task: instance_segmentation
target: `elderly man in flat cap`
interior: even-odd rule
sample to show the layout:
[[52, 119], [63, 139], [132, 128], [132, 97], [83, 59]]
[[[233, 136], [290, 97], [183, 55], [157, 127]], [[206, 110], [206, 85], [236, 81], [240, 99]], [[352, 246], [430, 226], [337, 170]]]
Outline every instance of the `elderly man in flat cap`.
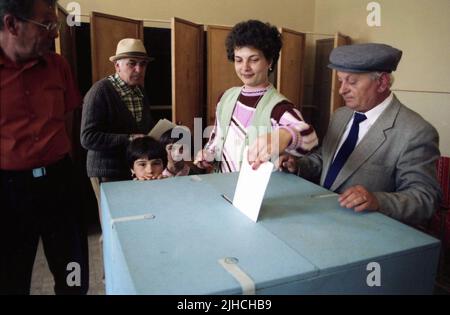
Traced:
[[118, 42], [116, 54], [108, 59], [114, 63], [116, 73], [96, 82], [87, 93], [84, 99], [81, 128], [81, 145], [88, 150], [87, 157], [87, 174], [90, 178], [98, 201], [99, 195], [99, 184], [102, 182], [124, 180], [130, 179], [130, 171], [126, 159], [126, 147], [134, 139], [148, 133], [153, 125], [151, 117], [148, 98], [145, 94], [143, 86], [147, 65], [151, 59], [148, 55], [142, 41], [138, 39], [126, 38]]
[[331, 53], [329, 67], [337, 70], [337, 75], [341, 85], [339, 91], [347, 106], [337, 109], [333, 116], [321, 147], [315, 152], [296, 161], [292, 157], [283, 159], [280, 164], [286, 169], [308, 179], [317, 181], [323, 186], [339, 194], [338, 201], [342, 207], [351, 208], [358, 212], [363, 211], [378, 211], [409, 224], [418, 224], [431, 217], [436, 208], [441, 194], [435, 172], [435, 163], [440, 155], [438, 143], [439, 139], [437, 131], [417, 113], [403, 105], [390, 90], [393, 79], [391, 72], [395, 70], [401, 58], [402, 52], [388, 45], [371, 43], [337, 47]]

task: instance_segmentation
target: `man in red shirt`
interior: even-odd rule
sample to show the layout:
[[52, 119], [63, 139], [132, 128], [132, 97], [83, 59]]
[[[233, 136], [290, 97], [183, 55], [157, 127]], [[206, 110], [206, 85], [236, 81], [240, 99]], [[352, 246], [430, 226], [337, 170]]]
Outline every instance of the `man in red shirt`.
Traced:
[[80, 226], [80, 209], [77, 205], [77, 188], [75, 184], [72, 163], [68, 155], [70, 143], [65, 127], [66, 114], [81, 104], [81, 99], [67, 62], [60, 56], [50, 52], [54, 40], [58, 35], [59, 26], [55, 12], [55, 0], [0, 0], [0, 170], [1, 178], [0, 211], [3, 223], [0, 232], [0, 294], [29, 294], [32, 270], [38, 243], [41, 237], [48, 264], [54, 277], [56, 294], [86, 294], [88, 287], [87, 239]]

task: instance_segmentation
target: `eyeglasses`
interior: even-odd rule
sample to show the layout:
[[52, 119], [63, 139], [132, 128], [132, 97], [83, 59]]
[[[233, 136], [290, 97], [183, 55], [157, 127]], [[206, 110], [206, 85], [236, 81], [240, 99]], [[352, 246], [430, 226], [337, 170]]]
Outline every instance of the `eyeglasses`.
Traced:
[[26, 21], [31, 23], [42, 27], [46, 29], [46, 31], [50, 32], [52, 31], [59, 30], [61, 23], [59, 22], [50, 22], [46, 24], [41, 23], [34, 20], [21, 17], [17, 17], [21, 20]]

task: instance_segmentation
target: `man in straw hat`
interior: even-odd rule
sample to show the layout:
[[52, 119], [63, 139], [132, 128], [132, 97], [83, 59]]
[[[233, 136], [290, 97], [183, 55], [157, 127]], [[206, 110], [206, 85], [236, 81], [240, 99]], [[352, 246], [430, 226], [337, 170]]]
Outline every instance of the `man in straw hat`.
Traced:
[[334, 49], [330, 55], [330, 68], [337, 70], [337, 75], [341, 85], [339, 91], [347, 106], [337, 109], [332, 118], [321, 148], [309, 156], [299, 159], [295, 164], [292, 158], [283, 165], [290, 171], [297, 171], [299, 175], [311, 179], [315, 178], [324, 187], [340, 194], [338, 200], [341, 206], [359, 211], [378, 211], [399, 220], [412, 224], [418, 224], [431, 217], [437, 206], [441, 192], [436, 178], [435, 163], [440, 155], [438, 142], [439, 137], [435, 128], [415, 112], [403, 105], [391, 91], [392, 79], [391, 72], [395, 70], [401, 58], [402, 51], [384, 44], [369, 43], [343, 46]]
[[87, 157], [87, 174], [91, 180], [97, 199], [99, 199], [99, 184], [102, 182], [124, 180], [130, 179], [130, 171], [126, 159], [126, 147], [134, 139], [143, 136], [149, 132], [153, 124], [150, 114], [149, 101], [143, 87], [148, 62], [153, 58], [149, 57], [141, 40], [130, 38], [126, 38], [119, 41], [115, 55], [108, 59], [114, 63], [116, 73], [96, 82], [87, 93], [84, 99], [81, 128], [81, 145], [88, 150]]

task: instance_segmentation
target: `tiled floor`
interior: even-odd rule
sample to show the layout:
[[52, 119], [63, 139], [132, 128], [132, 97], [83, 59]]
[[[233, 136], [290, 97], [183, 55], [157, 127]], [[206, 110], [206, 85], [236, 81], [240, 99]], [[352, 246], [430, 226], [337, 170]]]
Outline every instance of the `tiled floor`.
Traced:
[[[105, 290], [103, 280], [103, 266], [101, 245], [99, 241], [100, 233], [91, 233], [88, 238], [89, 244], [89, 259], [90, 279], [88, 295], [101, 295], [105, 294]], [[53, 284], [53, 278], [49, 270], [43, 250], [42, 243], [40, 242], [34, 265], [31, 287], [31, 295], [54, 295]]]

